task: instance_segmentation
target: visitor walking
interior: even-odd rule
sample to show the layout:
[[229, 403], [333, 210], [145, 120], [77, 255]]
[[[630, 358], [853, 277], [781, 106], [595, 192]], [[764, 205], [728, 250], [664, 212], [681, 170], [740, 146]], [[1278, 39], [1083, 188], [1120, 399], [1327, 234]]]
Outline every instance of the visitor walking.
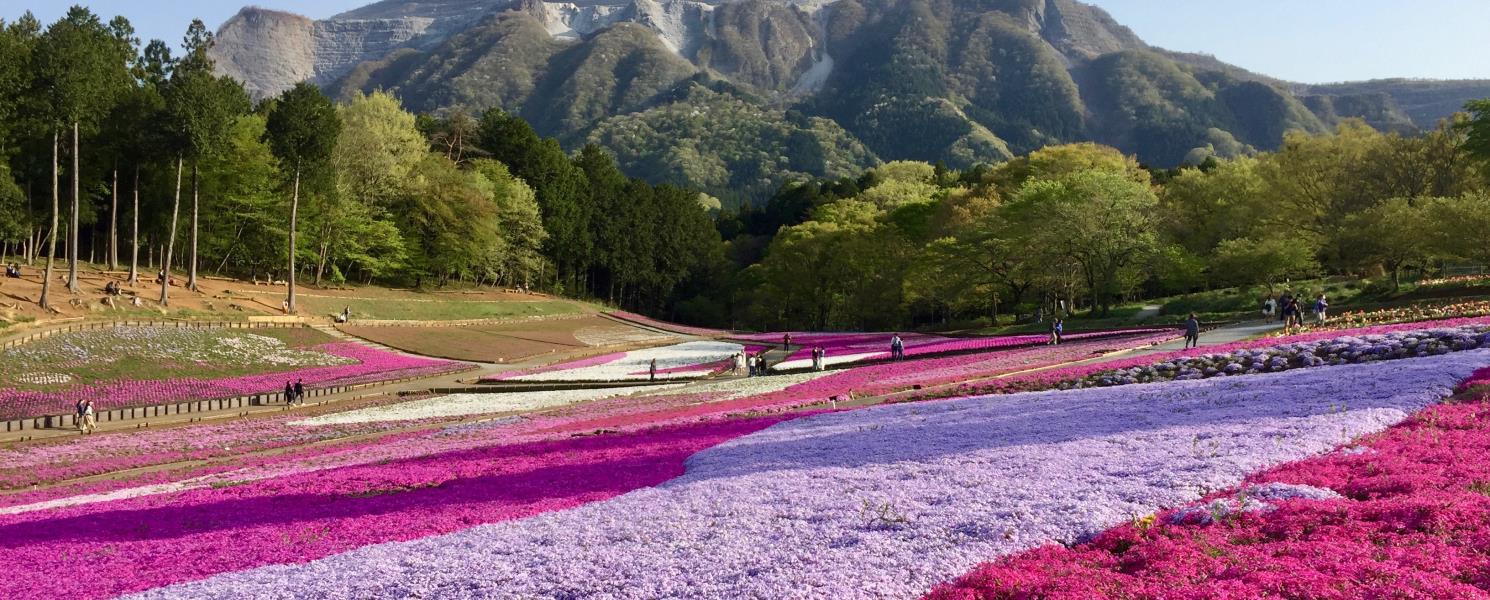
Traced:
[[1063, 336], [1064, 326], [1063, 319], [1056, 319], [1055, 324], [1055, 339], [1057, 346], [1063, 342]]
[[295, 393], [293, 385], [288, 379], [285, 383], [283, 394], [287, 405], [291, 405], [294, 403]]
[[96, 419], [94, 407], [91, 399], [84, 399], [82, 409], [82, 423], [80, 430], [87, 434], [93, 433], [96, 429]]
[[890, 351], [892, 360], [900, 360], [903, 356], [903, 341], [897, 333], [892, 336], [890, 347]]
[[1185, 330], [1185, 348], [1198, 347], [1198, 337], [1200, 328], [1200, 324], [1195, 313], [1191, 312], [1184, 324]]
[[303, 405], [304, 403], [305, 389], [303, 385], [303, 380], [297, 378], [294, 388], [294, 395], [297, 403]]
[[1285, 327], [1289, 317], [1288, 313], [1289, 307], [1289, 303], [1291, 299], [1291, 292], [1285, 291], [1278, 299], [1277, 304], [1277, 308], [1280, 320], [1285, 322]]
[[649, 381], [655, 381], [657, 374], [657, 362], [655, 358], [652, 358], [649, 363]]
[[75, 404], [75, 423], [81, 432], [84, 426], [84, 412], [86, 400], [84, 399], [79, 399]]
[[1276, 300], [1270, 296], [1264, 298], [1262, 305], [1262, 313], [1265, 318], [1270, 318], [1275, 314], [1276, 308]]
[[1326, 322], [1329, 305], [1325, 294], [1321, 293], [1318, 297], [1314, 305], [1314, 311], [1316, 315], [1318, 323], [1322, 325]]
[[815, 371], [823, 371], [823, 363], [824, 349], [820, 346], [816, 346], [811, 350], [812, 362], [812, 370]]
[[1048, 336], [1047, 345], [1055, 345], [1058, 343], [1057, 330], [1059, 319], [1057, 318], [1052, 318], [1048, 327]]
[[791, 334], [788, 332], [783, 335], [783, 342], [784, 350], [790, 351], [791, 341]]

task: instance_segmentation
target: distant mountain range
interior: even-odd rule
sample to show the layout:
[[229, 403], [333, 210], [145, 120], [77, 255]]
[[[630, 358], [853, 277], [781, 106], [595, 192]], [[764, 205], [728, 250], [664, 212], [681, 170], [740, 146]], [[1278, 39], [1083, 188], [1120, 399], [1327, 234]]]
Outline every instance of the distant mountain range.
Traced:
[[542, 134], [559, 137], [570, 149], [592, 140], [610, 149], [632, 176], [695, 186], [725, 198], [758, 199], [790, 177], [851, 175], [880, 161], [914, 159], [960, 166], [1006, 158], [1050, 143], [1089, 140], [1110, 144], [1159, 166], [1276, 148], [1286, 130], [1326, 131], [1342, 119], [1360, 117], [1379, 129], [1408, 133], [1432, 127], [1470, 99], [1490, 96], [1490, 80], [1458, 81], [1386, 80], [1326, 85], [1295, 84], [1255, 74], [1205, 55], [1172, 52], [1148, 45], [1102, 10], [1075, 0], [633, 0], [558, 2], [535, 0], [386, 0], [322, 20], [248, 7], [221, 26], [215, 51], [220, 71], [242, 80], [254, 96], [268, 96], [308, 79], [337, 96], [380, 88], [394, 92], [416, 112], [463, 107], [474, 113], [495, 106], [527, 118]]

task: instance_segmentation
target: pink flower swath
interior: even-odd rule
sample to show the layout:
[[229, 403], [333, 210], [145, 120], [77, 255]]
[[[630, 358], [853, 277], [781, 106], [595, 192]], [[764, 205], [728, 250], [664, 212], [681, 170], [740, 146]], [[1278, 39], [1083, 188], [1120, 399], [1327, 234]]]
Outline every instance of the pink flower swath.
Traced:
[[276, 392], [282, 390], [286, 382], [301, 379], [311, 388], [354, 384], [387, 379], [438, 374], [464, 368], [461, 363], [392, 353], [349, 342], [338, 342], [314, 347], [318, 351], [355, 360], [355, 364], [305, 368], [281, 372], [214, 379], [176, 378], [161, 380], [126, 380], [67, 386], [58, 391], [44, 392], [0, 389], [0, 420], [50, 414], [64, 414], [72, 411], [76, 402], [84, 398], [92, 399], [100, 410]]
[[[1296, 500], [1279, 502], [1276, 511], [1240, 514], [1214, 525], [1175, 524], [1163, 513], [1150, 525], [1125, 525], [1106, 532], [1089, 543], [1070, 548], [1049, 546], [989, 563], [927, 595], [927, 600], [968, 600], [988, 598], [1034, 598], [1067, 599], [1106, 597], [1148, 599], [1289, 597], [1304, 598], [1483, 598], [1490, 594], [1490, 406], [1481, 387], [1475, 400], [1431, 407], [1345, 451], [1280, 466], [1249, 478], [1249, 485], [1277, 482], [1333, 489], [1346, 497], [1342, 500]], [[1465, 386], [1490, 384], [1490, 369], [1481, 369], [1466, 380]], [[1211, 498], [1236, 498], [1241, 490], [1227, 490]]]
[[567, 440], [496, 446], [209, 489], [0, 517], [0, 563], [26, 566], [0, 582], [0, 598], [96, 598], [116, 595], [272, 563], [303, 562], [371, 544], [419, 538], [580, 505], [666, 481], [683, 473], [683, 460], [697, 451], [780, 422], [783, 418], [760, 418], [657, 429], [632, 435], [571, 438]]

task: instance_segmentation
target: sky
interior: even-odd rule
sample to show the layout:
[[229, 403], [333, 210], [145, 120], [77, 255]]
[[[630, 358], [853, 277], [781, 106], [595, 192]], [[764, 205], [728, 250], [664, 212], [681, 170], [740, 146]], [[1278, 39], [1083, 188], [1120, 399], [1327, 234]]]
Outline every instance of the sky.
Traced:
[[[1490, 60], [1485, 60], [1490, 41], [1484, 30], [1490, 22], [1490, 0], [1110, 0], [1086, 0], [1103, 8], [1149, 43], [1174, 50], [1204, 52], [1253, 71], [1290, 81], [1319, 83], [1389, 77], [1452, 78], [1490, 78]], [[177, 46], [191, 18], [199, 17], [214, 29], [246, 4], [293, 11], [318, 19], [372, 2], [368, 0], [77, 0], [108, 17], [122, 13], [132, 21], [143, 39], [161, 38]], [[29, 8], [45, 23], [60, 17], [72, 2], [65, 0], [0, 0], [0, 18], [11, 20]]]

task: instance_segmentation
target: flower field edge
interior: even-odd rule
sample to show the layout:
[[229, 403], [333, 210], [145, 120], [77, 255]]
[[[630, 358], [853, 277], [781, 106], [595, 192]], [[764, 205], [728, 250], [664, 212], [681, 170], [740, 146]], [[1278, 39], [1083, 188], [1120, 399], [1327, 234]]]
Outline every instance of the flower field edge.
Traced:
[[[931, 590], [921, 600], [969, 600], [995, 598], [1037, 598], [1059, 600], [1102, 597], [1171, 599], [1278, 596], [1284, 597], [1347, 598], [1371, 596], [1389, 581], [1396, 597], [1481, 598], [1490, 592], [1490, 369], [1475, 370], [1444, 402], [1411, 414], [1407, 420], [1326, 454], [1280, 465], [1248, 477], [1243, 484], [1205, 497], [1199, 504], [1167, 510], [1112, 528], [1077, 546], [1048, 545], [988, 562]], [[1333, 499], [1291, 499], [1252, 505], [1259, 510], [1244, 510], [1252, 493], [1266, 486], [1299, 487], [1337, 493]]]

